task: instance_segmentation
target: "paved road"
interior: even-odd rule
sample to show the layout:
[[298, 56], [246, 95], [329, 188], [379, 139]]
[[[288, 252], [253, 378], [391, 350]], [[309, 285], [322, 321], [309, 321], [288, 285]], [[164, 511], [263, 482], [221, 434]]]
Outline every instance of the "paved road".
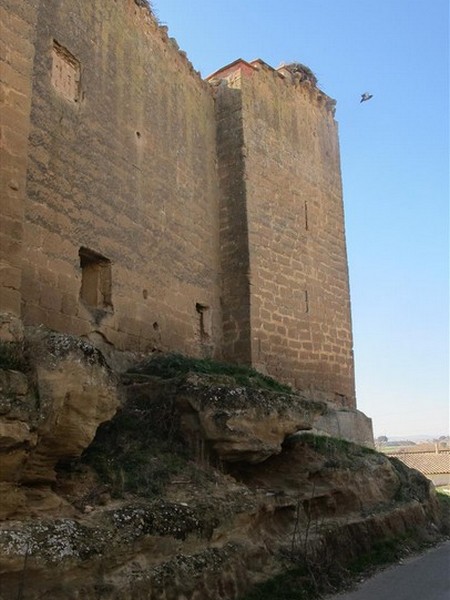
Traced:
[[328, 600], [450, 600], [450, 542], [446, 542], [422, 555], [407, 559], [403, 564], [391, 567], [381, 572], [360, 585], [354, 592], [341, 594], [334, 596]]

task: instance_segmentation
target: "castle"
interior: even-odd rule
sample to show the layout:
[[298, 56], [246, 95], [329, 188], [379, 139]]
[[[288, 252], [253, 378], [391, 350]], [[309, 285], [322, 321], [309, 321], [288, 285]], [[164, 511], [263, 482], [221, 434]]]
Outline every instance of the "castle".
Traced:
[[160, 27], [144, 3], [133, 0], [93, 0], [85, 3], [71, 0], [0, 0], [3, 45], [0, 82], [1, 122], [0, 170], [1, 188], [0, 311], [20, 318], [25, 325], [42, 325], [124, 350], [147, 352], [158, 349], [249, 364], [281, 380], [342, 407], [356, 408], [350, 303], [337, 127], [334, 117], [334, 102], [318, 89], [310, 71], [299, 66], [274, 69], [262, 61], [237, 60], [203, 81], [164, 27]]

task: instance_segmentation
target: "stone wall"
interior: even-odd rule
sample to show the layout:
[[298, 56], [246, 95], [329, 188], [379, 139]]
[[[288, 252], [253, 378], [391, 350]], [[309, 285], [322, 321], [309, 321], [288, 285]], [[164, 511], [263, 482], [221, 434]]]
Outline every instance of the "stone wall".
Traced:
[[23, 223], [27, 164], [27, 144], [30, 122], [31, 94], [31, 76], [34, 54], [34, 39], [37, 14], [36, 9], [38, 0], [24, 0], [20, 2], [12, 0], [3, 0], [0, 4], [0, 194], [1, 201], [0, 222], [0, 310], [20, 317], [20, 302]]
[[132, 0], [75, 2], [71, 0], [51, 0], [39, 3], [29, 146], [29, 166], [25, 209], [23, 278], [22, 282], [23, 318], [26, 324], [42, 323], [54, 329], [99, 339], [130, 350], [175, 349], [192, 354], [219, 352], [221, 343], [221, 319], [219, 303], [219, 245], [218, 190], [215, 166], [215, 137], [214, 104], [210, 91], [164, 29], [159, 27], [146, 9]]
[[193, 355], [209, 355], [252, 365], [281, 380], [339, 406], [355, 406], [350, 306], [337, 131], [332, 102], [300, 73], [272, 69], [260, 61], [235, 61], [205, 83], [163, 28], [158, 25], [143, 2], [132, 0], [50, 0], [0, 1], [2, 24], [1, 102], [2, 248], [0, 256], [0, 310], [21, 317], [26, 325], [44, 325], [55, 330], [88, 337], [93, 342], [133, 351], [174, 350]]
[[[219, 104], [238, 88], [240, 92], [240, 109], [243, 127], [241, 152], [245, 162], [244, 171], [245, 191], [234, 196], [235, 206], [244, 203], [248, 226], [248, 265], [241, 263], [239, 278], [247, 274], [251, 311], [250, 363], [280, 380], [294, 384], [299, 389], [322, 391], [324, 399], [342, 406], [355, 406], [351, 319], [337, 127], [333, 115], [333, 102], [309, 82], [299, 83], [258, 61], [250, 64], [238, 61], [233, 67], [215, 75]], [[235, 236], [235, 247], [242, 243], [242, 238]], [[237, 115], [232, 111], [229, 118], [235, 120]]]
[[276, 71], [261, 67], [255, 76], [244, 78], [242, 89], [244, 140], [246, 149], [247, 201], [251, 273], [253, 350], [254, 364], [265, 364], [270, 373], [282, 380], [291, 380], [298, 389], [312, 388], [338, 394], [335, 400], [340, 404], [354, 405], [355, 399], [350, 304], [337, 128], [326, 97], [308, 83], [296, 86], [290, 79], [281, 79]]
[[234, 80], [230, 80], [227, 85], [220, 85], [216, 90], [216, 105], [218, 161], [221, 194], [220, 227], [222, 285], [223, 343], [223, 359], [246, 364], [252, 364], [249, 276], [248, 220], [246, 201], [245, 163], [243, 133], [242, 104], [240, 86], [240, 69]]

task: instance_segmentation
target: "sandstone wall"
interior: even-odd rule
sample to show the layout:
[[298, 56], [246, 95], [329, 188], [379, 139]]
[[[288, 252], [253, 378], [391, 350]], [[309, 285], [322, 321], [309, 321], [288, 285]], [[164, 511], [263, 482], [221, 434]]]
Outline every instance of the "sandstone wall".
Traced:
[[39, 3], [33, 82], [27, 197], [25, 205], [23, 277], [22, 281], [23, 317], [26, 324], [43, 324], [57, 330], [105, 340], [120, 348], [147, 350], [156, 347], [196, 354], [220, 351], [218, 187], [215, 166], [215, 128], [213, 99], [207, 84], [201, 80], [163, 28], [159, 28], [146, 10], [133, 0], [74, 2], [70, 0], [50, 0]]
[[2, 23], [1, 101], [2, 251], [0, 255], [0, 310], [21, 316], [26, 324], [43, 324], [58, 331], [87, 336], [96, 343], [110, 343], [119, 349], [148, 351], [154, 348], [215, 356], [252, 365], [281, 380], [342, 406], [355, 406], [350, 308], [337, 131], [330, 100], [312, 84], [280, 74], [261, 62], [235, 61], [212, 79], [216, 92], [195, 73], [184, 55], [151, 16], [144, 3], [133, 0], [96, 0], [75, 3], [70, 0], [23, 1], [0, 0]]
[[[230, 244], [234, 254], [222, 257], [239, 286], [246, 289], [250, 305], [250, 327], [241, 326], [245, 315], [237, 310], [232, 311], [235, 318], [230, 329], [242, 346], [247, 335], [248, 362], [271, 375], [300, 389], [320, 392], [320, 397], [341, 406], [355, 406], [355, 399], [350, 304], [337, 127], [333, 117], [333, 102], [310, 83], [301, 83], [286, 78], [260, 61], [249, 63], [237, 61], [214, 76], [219, 114], [225, 113], [224, 122], [218, 130], [227, 130], [228, 139], [219, 136], [219, 157], [225, 156], [223, 170], [234, 169], [233, 187], [223, 196], [222, 228], [228, 228], [227, 215], [232, 214], [235, 221], [243, 220], [243, 233], [232, 237]], [[237, 172], [230, 157], [240, 143], [239, 152], [244, 164]], [[243, 124], [239, 135], [232, 135], [237, 121]]]
[[227, 85], [220, 85], [216, 90], [217, 152], [221, 194], [220, 213], [220, 230], [222, 286], [223, 344], [223, 356], [225, 360], [248, 364], [252, 362], [251, 349], [249, 272], [248, 220], [246, 202], [245, 162], [244, 150], [241, 91], [241, 71], [237, 70], [235, 79], [229, 81]]
[[246, 161], [246, 177], [251, 283], [251, 319], [253, 363], [265, 366], [271, 375], [293, 383], [298, 389], [314, 389], [327, 392], [331, 400], [341, 405], [354, 406], [355, 400], [350, 302], [337, 129], [329, 99], [309, 83], [295, 84], [290, 78], [282, 79], [278, 72], [258, 64], [259, 71], [242, 79], [242, 104]]
[[20, 316], [21, 261], [22, 255], [23, 217], [25, 195], [27, 160], [27, 144], [30, 122], [31, 94], [31, 76], [34, 54], [34, 39], [37, 14], [36, 10], [37, 0], [24, 0], [20, 2], [12, 0], [1, 0], [0, 5], [0, 195], [1, 200], [0, 221], [0, 311]]

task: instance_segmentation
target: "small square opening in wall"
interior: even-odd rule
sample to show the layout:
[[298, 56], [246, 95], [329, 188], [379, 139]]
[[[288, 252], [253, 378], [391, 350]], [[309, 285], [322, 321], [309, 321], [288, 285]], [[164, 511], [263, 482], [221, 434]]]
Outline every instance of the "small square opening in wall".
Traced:
[[82, 272], [82, 278], [80, 294], [80, 298], [88, 307], [105, 310], [112, 309], [112, 300], [111, 293], [112, 287], [111, 264], [110, 260], [98, 253], [82, 246], [79, 251], [80, 265]]
[[56, 91], [67, 100], [74, 102], [78, 102], [79, 98], [80, 76], [80, 63], [68, 50], [55, 41], [53, 41], [52, 58], [52, 73], [51, 77], [52, 83]]

